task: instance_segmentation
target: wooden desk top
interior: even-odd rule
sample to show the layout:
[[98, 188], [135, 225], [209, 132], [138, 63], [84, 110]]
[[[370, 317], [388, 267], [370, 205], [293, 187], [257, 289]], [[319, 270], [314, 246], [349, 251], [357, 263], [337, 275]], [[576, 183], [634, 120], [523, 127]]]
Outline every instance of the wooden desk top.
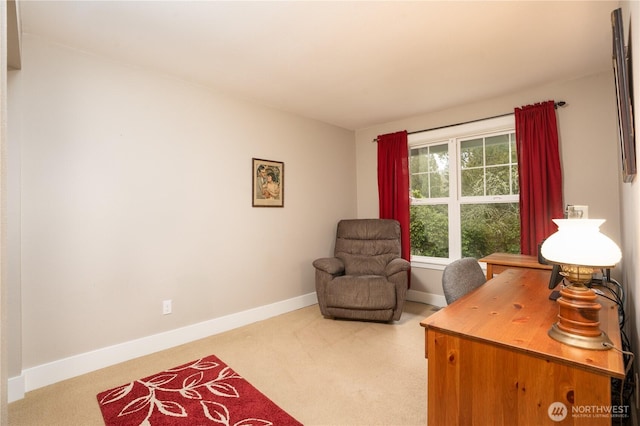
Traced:
[[[555, 301], [549, 300], [550, 291], [548, 287], [550, 271], [524, 268], [506, 270], [477, 289], [423, 320], [420, 324], [425, 328], [501, 346], [533, 356], [545, 358], [598, 373], [620, 378], [624, 378], [624, 364], [621, 353], [613, 349], [607, 350], [590, 350], [573, 347], [559, 342], [549, 337], [547, 333], [552, 324], [557, 321], [558, 307]], [[603, 305], [600, 314], [601, 329], [607, 333], [616, 348], [621, 348], [617, 309], [616, 304], [599, 296], [597, 301]]]
[[500, 265], [518, 267], [538, 269], [546, 269], [551, 270], [553, 266], [538, 263], [538, 258], [536, 256], [506, 253], [493, 253], [479, 260], [479, 262], [483, 262]]

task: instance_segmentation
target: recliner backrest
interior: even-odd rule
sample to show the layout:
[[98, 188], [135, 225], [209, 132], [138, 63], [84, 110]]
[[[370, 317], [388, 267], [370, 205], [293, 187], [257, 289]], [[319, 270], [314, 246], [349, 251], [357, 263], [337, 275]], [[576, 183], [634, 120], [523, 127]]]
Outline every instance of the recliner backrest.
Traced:
[[349, 219], [339, 221], [337, 228], [335, 250], [335, 257], [339, 258], [345, 263], [345, 275], [384, 275], [384, 269], [391, 260], [400, 257], [401, 250], [400, 239], [400, 226], [398, 221], [389, 219]]

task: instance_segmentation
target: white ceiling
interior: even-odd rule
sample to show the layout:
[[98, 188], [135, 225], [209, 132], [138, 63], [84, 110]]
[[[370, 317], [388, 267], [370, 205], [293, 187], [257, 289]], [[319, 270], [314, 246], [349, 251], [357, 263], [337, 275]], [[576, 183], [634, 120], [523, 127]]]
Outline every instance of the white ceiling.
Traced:
[[611, 69], [611, 37], [610, 12], [618, 6], [618, 1], [285, 1], [62, 1], [24, 1], [20, 2], [23, 32], [41, 36], [81, 50], [94, 52], [116, 60], [167, 73], [282, 110], [350, 129], [355, 129], [497, 96], [549, 82], [570, 79]]

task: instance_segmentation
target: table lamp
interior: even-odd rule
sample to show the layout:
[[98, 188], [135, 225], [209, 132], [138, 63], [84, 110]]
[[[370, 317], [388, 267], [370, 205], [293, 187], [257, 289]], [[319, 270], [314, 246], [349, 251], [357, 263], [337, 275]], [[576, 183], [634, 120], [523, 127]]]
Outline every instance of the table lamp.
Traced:
[[560, 265], [562, 274], [569, 283], [560, 292], [560, 296], [557, 300], [559, 307], [558, 321], [551, 328], [548, 333], [553, 339], [572, 346], [589, 349], [605, 350], [612, 347], [611, 342], [606, 334], [600, 330], [599, 313], [601, 306], [596, 300], [597, 296], [593, 290], [586, 286], [591, 280], [594, 270], [613, 267], [621, 260], [621, 252], [616, 243], [600, 232], [599, 227], [606, 221], [601, 219], [553, 219], [558, 227], [558, 231], [545, 240], [541, 248], [542, 255], [548, 262]]

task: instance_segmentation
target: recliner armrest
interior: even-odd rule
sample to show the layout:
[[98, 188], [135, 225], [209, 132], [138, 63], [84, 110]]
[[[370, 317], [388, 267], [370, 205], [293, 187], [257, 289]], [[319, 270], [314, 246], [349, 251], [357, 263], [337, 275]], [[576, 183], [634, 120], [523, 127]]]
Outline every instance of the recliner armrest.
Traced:
[[313, 266], [317, 269], [323, 271], [332, 275], [341, 275], [344, 273], [345, 267], [344, 263], [339, 258], [333, 257], [331, 258], [321, 258], [317, 259], [313, 262]]
[[387, 264], [385, 269], [385, 273], [387, 277], [403, 271], [408, 271], [410, 268], [410, 262], [402, 258], [396, 258]]

